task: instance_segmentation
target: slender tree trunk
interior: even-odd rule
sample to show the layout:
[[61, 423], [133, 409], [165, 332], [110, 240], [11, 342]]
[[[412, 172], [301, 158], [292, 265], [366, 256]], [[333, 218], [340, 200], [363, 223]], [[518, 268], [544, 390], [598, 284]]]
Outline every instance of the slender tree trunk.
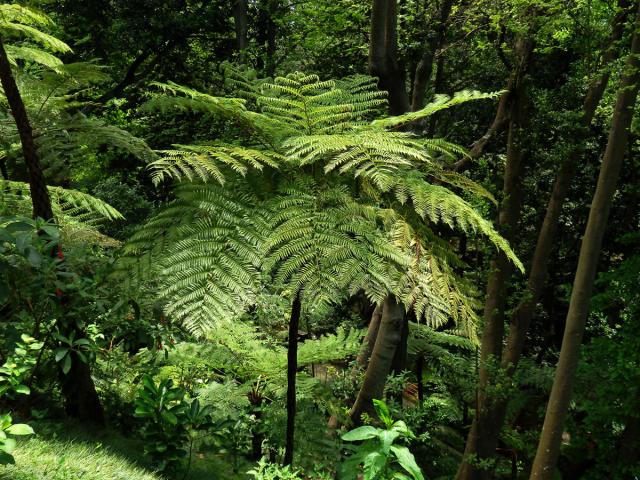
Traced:
[[389, 110], [392, 115], [404, 113], [409, 109], [409, 101], [406, 89], [404, 74], [398, 62], [397, 55], [397, 0], [373, 0], [372, 8], [368, 67], [371, 75], [379, 78], [379, 88], [389, 93]]
[[551, 480], [560, 452], [561, 440], [566, 416], [572, 394], [574, 379], [578, 364], [581, 344], [601, 247], [629, 136], [629, 130], [640, 83], [640, 9], [635, 22], [631, 48], [620, 83], [610, 129], [609, 136], [580, 251], [569, 307], [560, 355], [548, 404], [540, 440], [531, 472], [530, 478], [537, 480]]
[[365, 369], [369, 361], [378, 333], [382, 315], [382, 305], [378, 304], [375, 308], [372, 314], [368, 329], [360, 350], [356, 358], [356, 362], [359, 367]]
[[420, 405], [422, 405], [424, 398], [424, 385], [423, 381], [424, 361], [424, 355], [419, 354], [416, 360], [416, 368], [417, 388], [418, 400]]
[[236, 46], [238, 53], [238, 60], [241, 64], [245, 64], [247, 60], [246, 57], [246, 51], [248, 44], [248, 4], [247, 0], [235, 0], [233, 9], [234, 23], [236, 35]]
[[[531, 268], [526, 287], [517, 306], [509, 319], [509, 330], [501, 364], [507, 375], [513, 375], [523, 349], [527, 331], [546, 283], [548, 267], [557, 231], [559, 218], [566, 196], [577, 166], [576, 158], [581, 157], [587, 130], [592, 121], [609, 79], [610, 71], [607, 67], [617, 58], [619, 52], [618, 43], [622, 36], [630, 10], [628, 1], [620, 2], [621, 10], [612, 23], [612, 32], [607, 50], [603, 56], [604, 72], [593, 81], [585, 97], [582, 114], [578, 128], [576, 146], [568, 154], [557, 175], [538, 237], [531, 263]], [[500, 429], [505, 420], [508, 398], [494, 400], [487, 404], [487, 416], [496, 428], [485, 429], [480, 434], [489, 445], [497, 445]]]
[[291, 316], [289, 324], [287, 360], [287, 404], [286, 402], [287, 414], [286, 447], [284, 457], [284, 464], [289, 465], [293, 462], [295, 429], [296, 403], [296, 385], [297, 363], [298, 334], [301, 312], [301, 303], [299, 294], [296, 294], [292, 304]]
[[350, 413], [351, 420], [357, 425], [361, 423], [361, 415], [366, 412], [370, 415], [375, 416], [372, 400], [382, 398], [383, 392], [387, 377], [390, 373], [395, 352], [401, 340], [403, 324], [405, 317], [404, 307], [390, 294], [384, 301], [379, 331], [360, 391]]
[[[465, 460], [474, 455], [480, 459], [493, 458], [497, 444], [493, 441], [500, 427], [496, 425], [491, 415], [491, 404], [494, 400], [485, 393], [494, 380], [494, 374], [501, 358], [508, 282], [513, 270], [512, 262], [500, 251], [490, 263], [490, 270], [485, 303], [480, 358], [478, 388], [478, 406], [471, 430], [468, 437], [465, 449], [465, 458], [461, 464], [456, 479], [461, 480], [481, 479], [489, 478], [489, 470], [477, 468], [475, 462], [469, 462]], [[499, 210], [498, 225], [503, 236], [512, 241], [520, 218], [523, 163], [522, 133], [527, 121], [527, 102], [524, 78], [533, 48], [532, 42], [524, 37], [517, 40], [518, 64], [512, 75], [514, 87], [510, 96], [511, 105], [507, 146], [507, 159], [504, 176], [503, 197]]]
[[[21, 141], [23, 153], [29, 176], [29, 180], [33, 209], [33, 216], [48, 220], [53, 220], [53, 213], [49, 194], [33, 137], [32, 128], [21, 96], [15, 81], [2, 39], [0, 37], [0, 79], [17, 127]], [[72, 359], [72, 367], [68, 374], [61, 377], [62, 391], [65, 401], [65, 408], [68, 415], [90, 423], [104, 424], [104, 417], [102, 407], [90, 374], [89, 366], [81, 361], [74, 352]], [[81, 338], [79, 330], [75, 338]]]
[[11, 66], [5, 50], [3, 40], [0, 36], [0, 81], [11, 110], [19, 135], [22, 146], [23, 154], [29, 177], [30, 192], [33, 206], [33, 216], [48, 220], [52, 220], [54, 216], [51, 205], [51, 201], [41, 165], [39, 160], [36, 146], [34, 141], [32, 128], [20, 93], [11, 70]]
[[416, 111], [422, 108], [425, 103], [425, 97], [426, 91], [432, 76], [433, 65], [439, 50], [443, 46], [446, 36], [446, 24], [452, 9], [453, 0], [445, 0], [442, 4], [438, 13], [438, 17], [433, 27], [435, 31], [431, 40], [426, 43], [424, 53], [417, 65], [415, 70], [412, 93], [411, 110]]

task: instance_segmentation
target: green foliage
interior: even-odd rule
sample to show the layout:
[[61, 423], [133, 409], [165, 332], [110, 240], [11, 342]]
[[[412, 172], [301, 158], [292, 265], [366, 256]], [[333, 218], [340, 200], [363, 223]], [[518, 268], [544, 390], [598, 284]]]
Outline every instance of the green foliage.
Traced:
[[34, 434], [33, 428], [26, 424], [13, 424], [11, 414], [0, 415], [0, 465], [13, 464], [15, 463], [15, 459], [12, 454], [16, 446], [16, 439], [9, 437], [9, 435], [16, 436], [25, 436]]
[[[454, 157], [464, 150], [442, 140], [423, 139], [409, 133], [387, 130], [368, 120], [385, 101], [370, 78], [356, 77], [339, 81], [320, 81], [317, 76], [297, 73], [267, 81], [251, 81], [236, 70], [228, 69], [230, 80], [248, 100], [216, 97], [174, 84], [156, 85], [165, 95], [154, 94], [146, 108], [188, 109], [220, 115], [235, 122], [248, 137], [241, 136], [236, 144], [180, 145], [177, 151], [165, 151], [162, 159], [152, 164], [154, 179], [215, 180], [224, 188], [196, 183], [176, 189], [178, 200], [134, 235], [125, 250], [128, 255], [121, 268], [130, 272], [137, 256], [142, 262], [141, 278], [159, 279], [156, 291], [168, 301], [167, 313], [181, 319], [193, 332], [204, 332], [215, 321], [235, 316], [253, 302], [263, 280], [260, 273], [273, 275], [276, 286], [292, 294], [302, 293], [307, 303], [333, 302], [362, 290], [376, 303], [389, 293], [398, 291], [422, 318], [431, 304], [442, 325], [450, 315], [472, 337], [476, 306], [469, 293], [457, 288], [454, 272], [442, 261], [439, 266], [418, 260], [409, 271], [414, 250], [407, 242], [397, 245], [390, 241], [399, 224], [444, 223], [468, 233], [478, 232], [487, 236], [517, 264], [521, 265], [506, 242], [470, 204], [445, 187], [428, 182], [429, 177], [492, 198], [485, 190], [467, 178], [445, 171], [435, 154]], [[484, 96], [475, 93], [456, 97], [450, 104]], [[403, 207], [410, 198], [418, 219]], [[226, 182], [235, 176], [246, 176], [245, 181]], [[324, 163], [324, 173], [315, 170], [316, 163]], [[392, 191], [396, 202], [382, 198]], [[439, 250], [427, 248], [433, 260]], [[260, 170], [265, 181], [256, 181]]]
[[385, 428], [378, 428], [368, 425], [359, 427], [342, 435], [342, 440], [349, 442], [363, 442], [354, 449], [353, 453], [343, 464], [342, 474], [347, 478], [355, 478], [361, 471], [365, 480], [379, 480], [403, 479], [424, 480], [424, 476], [416, 463], [413, 455], [406, 446], [394, 444], [397, 440], [409, 440], [415, 437], [402, 420], [394, 421], [391, 417], [388, 407], [383, 401], [374, 400], [374, 407]]
[[135, 415], [145, 421], [142, 431], [142, 435], [145, 442], [145, 454], [150, 456], [159, 471], [175, 472], [181, 465], [185, 457], [189, 456], [189, 463], [190, 458], [194, 432], [211, 427], [210, 412], [210, 406], [201, 407], [198, 399], [194, 399], [190, 403], [185, 400], [185, 391], [178, 387], [174, 387], [172, 379], [161, 380], [157, 386], [149, 375], [142, 377], [142, 387], [139, 391], [135, 401]]
[[[80, 478], [89, 478], [93, 480], [160, 480], [160, 476], [138, 466], [124, 455], [100, 443], [74, 440], [44, 439], [39, 436], [20, 443], [14, 454], [17, 464], [5, 466], [0, 470], [0, 479], [5, 480], [74, 480]], [[113, 446], [117, 446], [117, 441], [123, 443], [123, 438], [116, 438]]]
[[246, 473], [256, 480], [298, 480], [302, 479], [298, 471], [289, 466], [281, 466], [277, 464], [269, 463], [266, 458], [262, 457], [258, 463], [257, 467], [250, 470]]
[[16, 343], [13, 354], [8, 357], [0, 369], [0, 397], [14, 396], [15, 394], [30, 395], [30, 389], [25, 383], [27, 375], [31, 372], [36, 363], [36, 358], [39, 352], [44, 346], [44, 342], [39, 342], [34, 338], [23, 333], [20, 337], [21, 341]]

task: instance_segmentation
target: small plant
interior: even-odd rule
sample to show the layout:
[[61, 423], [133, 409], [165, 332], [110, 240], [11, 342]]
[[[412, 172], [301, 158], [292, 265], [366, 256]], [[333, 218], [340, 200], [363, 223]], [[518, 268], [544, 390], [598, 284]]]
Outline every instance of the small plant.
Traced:
[[301, 480], [302, 478], [297, 471], [288, 466], [281, 466], [277, 464], [271, 463], [264, 457], [262, 457], [255, 468], [248, 471], [247, 474], [258, 480]]
[[60, 346], [55, 349], [55, 361], [60, 363], [62, 370], [65, 375], [70, 371], [72, 364], [72, 354], [75, 353], [82, 362], [87, 363], [95, 356], [96, 345], [86, 338], [75, 339], [76, 332], [72, 330], [68, 337], [67, 337], [57, 332], [54, 336], [60, 342]]
[[135, 416], [146, 420], [142, 430], [142, 434], [145, 441], [145, 454], [150, 456], [159, 471], [175, 472], [181, 465], [184, 458], [188, 457], [187, 472], [191, 462], [191, 454], [197, 431], [209, 428], [212, 424], [209, 406], [202, 407], [196, 398], [189, 403], [185, 399], [185, 391], [179, 387], [175, 387], [171, 379], [161, 380], [157, 386], [149, 375], [143, 377], [142, 388], [138, 393], [135, 402]]
[[35, 367], [37, 353], [42, 349], [43, 343], [26, 334], [21, 334], [21, 341], [16, 343], [13, 354], [8, 357], [6, 361], [0, 368], [0, 397], [18, 394], [29, 395], [31, 389], [24, 383], [26, 375]]
[[15, 464], [15, 460], [12, 454], [16, 445], [16, 440], [7, 435], [20, 436], [25, 436], [34, 434], [33, 428], [26, 424], [13, 424], [11, 414], [0, 415], [0, 465]]
[[183, 400], [185, 392], [181, 389], [173, 386], [173, 381], [169, 379], [163, 380], [157, 386], [150, 376], [144, 376], [142, 382], [142, 388], [138, 393], [135, 403], [135, 415], [146, 420], [142, 431], [142, 435], [145, 441], [145, 455], [149, 455], [159, 471], [170, 471], [176, 469], [187, 454], [185, 447], [188, 441], [186, 430], [180, 423], [180, 419], [184, 414], [184, 407]]
[[353, 455], [344, 462], [342, 470], [343, 478], [347, 479], [358, 478], [359, 473], [363, 475], [364, 480], [380, 480], [403, 479], [424, 480], [423, 474], [417, 464], [413, 455], [406, 446], [393, 444], [398, 438], [407, 440], [416, 438], [403, 421], [393, 421], [387, 406], [382, 400], [374, 400], [374, 409], [386, 428], [378, 428], [369, 425], [359, 427], [342, 435], [342, 439], [347, 442], [364, 442], [354, 448]]

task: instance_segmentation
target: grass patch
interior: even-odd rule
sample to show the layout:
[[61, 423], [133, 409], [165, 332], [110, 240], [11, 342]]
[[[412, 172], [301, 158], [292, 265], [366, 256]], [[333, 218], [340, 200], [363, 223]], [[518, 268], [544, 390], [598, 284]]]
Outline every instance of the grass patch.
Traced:
[[35, 437], [19, 443], [14, 454], [16, 461], [16, 465], [0, 467], [0, 480], [159, 480], [162, 478], [147, 470], [135, 466], [133, 462], [99, 443], [92, 444], [67, 440], [55, 440]]
[[[19, 439], [14, 455], [16, 459], [16, 465], [0, 467], [0, 480], [168, 480], [164, 477], [154, 473], [143, 455], [144, 446], [141, 440], [135, 437], [124, 437], [120, 432], [108, 429], [95, 429], [70, 421], [59, 422], [51, 421], [30, 422], [36, 432], [36, 436], [26, 439]], [[191, 467], [186, 480], [224, 480], [247, 479], [246, 472], [252, 465], [240, 458], [235, 473], [230, 458], [222, 457], [211, 452], [200, 452], [194, 450]], [[185, 472], [179, 472], [174, 480], [183, 480]]]

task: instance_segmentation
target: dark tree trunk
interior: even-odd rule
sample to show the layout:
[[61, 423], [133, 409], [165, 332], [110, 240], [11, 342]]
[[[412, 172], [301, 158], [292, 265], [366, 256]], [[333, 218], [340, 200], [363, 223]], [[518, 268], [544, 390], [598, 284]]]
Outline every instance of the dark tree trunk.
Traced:
[[65, 400], [65, 413], [70, 417], [89, 423], [102, 426], [105, 423], [104, 412], [92, 378], [89, 365], [81, 360], [76, 353], [71, 353], [72, 366], [69, 372], [65, 374], [60, 370], [59, 375], [61, 381], [62, 393]]
[[433, 27], [434, 33], [428, 42], [426, 42], [424, 53], [417, 65], [415, 70], [412, 93], [411, 110], [416, 111], [424, 107], [425, 101], [425, 94], [432, 76], [433, 66], [435, 60], [444, 43], [446, 36], [446, 24], [452, 9], [453, 0], [445, 0], [442, 4], [438, 13], [438, 17]]
[[39, 217], [45, 220], [53, 220], [51, 201], [33, 137], [32, 128], [24, 104], [11, 70], [11, 66], [4, 47], [3, 40], [0, 36], [0, 80], [18, 131], [22, 147], [25, 162], [29, 176], [30, 191], [33, 208], [33, 214], [35, 218]]
[[636, 14], [631, 49], [621, 79], [611, 123], [608, 140], [581, 247], [569, 307], [560, 355], [548, 404], [540, 440], [532, 468], [530, 478], [537, 480], [552, 480], [559, 454], [564, 424], [572, 393], [586, 320], [602, 242], [605, 233], [609, 215], [629, 137], [629, 133], [640, 82], [640, 8]]
[[406, 316], [402, 305], [392, 296], [388, 296], [384, 303], [379, 331], [360, 391], [350, 413], [351, 420], [357, 425], [361, 424], [361, 415], [365, 412], [375, 417], [372, 400], [382, 398], [387, 377], [390, 373], [396, 350], [401, 341], [403, 324]]
[[298, 334], [301, 312], [301, 303], [299, 295], [297, 293], [292, 303], [291, 316], [289, 324], [287, 360], [287, 393], [286, 398], [287, 418], [286, 445], [284, 457], [284, 464], [289, 465], [293, 462], [295, 429], [296, 403], [296, 385], [297, 363]]
[[404, 73], [398, 62], [397, 53], [397, 0], [373, 0], [371, 23], [368, 67], [371, 75], [379, 78], [379, 88], [389, 93], [389, 114], [396, 115], [406, 112], [409, 108], [409, 101], [406, 89]]
[[404, 315], [402, 326], [400, 341], [395, 352], [392, 364], [392, 373], [396, 375], [400, 374], [407, 369], [408, 361], [408, 349], [409, 327], [409, 320], [408, 315]]
[[246, 51], [248, 44], [248, 5], [247, 0], [235, 0], [233, 10], [234, 22], [236, 37], [236, 48], [238, 52], [238, 59], [241, 64], [245, 64], [247, 60], [246, 57]]
[[[0, 79], [17, 127], [21, 141], [23, 153], [29, 176], [29, 180], [33, 209], [33, 216], [48, 220], [53, 220], [53, 213], [49, 194], [33, 137], [32, 128], [23, 101], [15, 81], [2, 39], [0, 37]], [[62, 378], [62, 392], [65, 399], [65, 408], [68, 415], [83, 421], [100, 424], [104, 424], [104, 417], [102, 407], [90, 374], [89, 366], [81, 361], [74, 352], [72, 359], [72, 367], [68, 374]], [[81, 332], [77, 332], [76, 338], [80, 338]]]
[[[607, 70], [593, 81], [585, 97], [576, 145], [573, 150], [569, 152], [558, 173], [539, 234], [532, 260], [526, 288], [521, 296], [521, 300], [510, 316], [506, 346], [502, 355], [501, 365], [509, 376], [513, 375], [523, 349], [527, 331], [532, 320], [536, 305], [539, 301], [546, 283], [547, 272], [553, 246], [556, 236], [560, 214], [572, 179], [576, 168], [576, 158], [579, 158], [583, 148], [586, 132], [593, 119], [597, 106], [601, 100], [611, 72]], [[488, 428], [478, 433], [488, 445], [497, 445], [499, 432], [504, 422], [508, 400], [509, 399], [495, 399], [486, 405], [486, 416], [495, 428]], [[612, 32], [609, 42], [610, 47], [606, 51], [603, 57], [605, 67], [617, 58], [619, 52], [618, 43], [621, 38], [630, 11], [628, 1], [620, 4], [621, 10], [612, 23]]]
[[[490, 406], [494, 400], [485, 393], [494, 381], [493, 374], [500, 362], [504, 332], [504, 324], [508, 282], [512, 274], [513, 267], [511, 261], [500, 251], [491, 262], [485, 303], [480, 358], [478, 386], [478, 406], [465, 449], [465, 460], [461, 463], [456, 480], [489, 479], [490, 471], [476, 467], [476, 462], [467, 462], [466, 458], [474, 456], [481, 460], [494, 457], [500, 427], [495, 424]], [[510, 94], [509, 132], [507, 142], [507, 159], [504, 176], [503, 197], [499, 210], [498, 227], [505, 238], [512, 242], [520, 218], [523, 163], [523, 131], [528, 119], [526, 92], [524, 80], [533, 48], [532, 41], [521, 37], [517, 42], [518, 62], [512, 75], [514, 87]]]
[[424, 362], [424, 356], [421, 354], [419, 354], [416, 360], [416, 367], [417, 389], [418, 399], [420, 404], [422, 404], [424, 400], [424, 384], [423, 380]]

